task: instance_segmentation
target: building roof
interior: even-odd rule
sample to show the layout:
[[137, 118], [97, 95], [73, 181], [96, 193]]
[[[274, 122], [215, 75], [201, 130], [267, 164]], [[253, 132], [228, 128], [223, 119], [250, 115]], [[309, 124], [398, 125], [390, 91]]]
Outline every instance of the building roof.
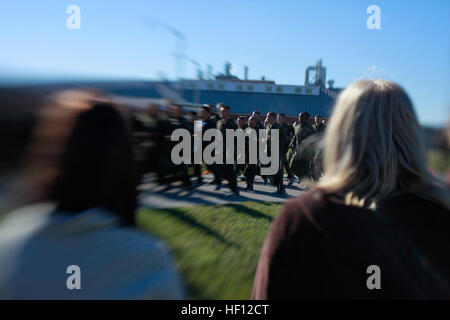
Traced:
[[307, 112], [312, 116], [318, 114], [325, 117], [329, 117], [336, 96], [337, 90], [321, 90], [320, 95], [296, 95], [290, 94], [268, 93], [237, 92], [225, 91], [203, 90], [190, 90], [184, 89], [181, 94], [185, 100], [202, 104], [206, 103], [215, 105], [217, 103], [222, 102], [229, 106], [232, 113], [251, 114], [254, 109], [264, 113], [271, 111], [278, 113], [283, 113], [289, 116], [296, 116], [301, 112]]
[[219, 90], [209, 90], [182, 88], [176, 88], [170, 82], [152, 81], [116, 81], [118, 82], [89, 83], [89, 87], [97, 88], [103, 90], [115, 96], [121, 96], [131, 98], [144, 98], [161, 99], [166, 98], [179, 103], [210, 104], [214, 105], [220, 102], [222, 102], [231, 107], [232, 114], [251, 114], [253, 110], [257, 110], [264, 114], [270, 111], [278, 113], [283, 113], [289, 116], [296, 116], [302, 112], [307, 112], [312, 116], [318, 114], [324, 117], [330, 116], [334, 101], [339, 89], [328, 89], [320, 88], [318, 94], [294, 94], [270, 92], [258, 92]]

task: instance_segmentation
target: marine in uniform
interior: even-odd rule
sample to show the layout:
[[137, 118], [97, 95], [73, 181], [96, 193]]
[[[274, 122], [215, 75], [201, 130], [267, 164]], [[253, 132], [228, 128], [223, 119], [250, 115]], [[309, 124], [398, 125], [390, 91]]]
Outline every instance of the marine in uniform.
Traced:
[[[259, 139], [258, 122], [256, 117], [251, 116], [248, 120], [248, 126], [245, 130], [246, 135], [245, 158], [245, 162], [244, 174], [246, 178], [247, 186], [246, 191], [254, 191], [254, 179], [257, 174], [259, 174], [259, 168], [258, 164], [259, 160], [259, 142], [258, 144]], [[250, 144], [256, 143], [256, 163], [250, 163], [250, 149], [251, 151]], [[250, 135], [251, 130], [255, 130], [256, 134], [256, 141], [253, 141]]]
[[278, 122], [276, 122], [276, 114], [273, 112], [269, 112], [266, 118], [267, 122], [266, 131], [268, 141], [267, 142], [267, 151], [269, 158], [270, 156], [272, 140], [272, 130], [279, 130], [279, 151], [278, 170], [276, 174], [274, 175], [273, 180], [274, 185], [277, 187], [277, 194], [282, 195], [286, 193], [283, 183], [283, 177], [282, 154], [287, 152], [286, 148], [288, 141]]
[[291, 170], [289, 166], [288, 155], [287, 155], [289, 148], [289, 144], [293, 137], [295, 133], [293, 126], [292, 126], [286, 121], [285, 116], [282, 112], [278, 116], [278, 122], [280, 125], [280, 130], [283, 131], [284, 135], [286, 139], [286, 142], [284, 146], [283, 152], [280, 156], [281, 161], [283, 170], [285, 170], [288, 176], [290, 186], [293, 183], [294, 179], [294, 175]]
[[218, 169], [216, 173], [218, 176], [216, 181], [217, 185], [216, 190], [219, 190], [221, 186], [222, 177], [228, 181], [230, 189], [235, 195], [239, 196], [239, 192], [237, 188], [237, 184], [234, 167], [234, 163], [232, 164], [226, 164], [226, 130], [228, 129], [237, 130], [237, 125], [233, 120], [230, 115], [231, 109], [227, 106], [221, 105], [219, 110], [219, 114], [222, 119], [217, 122], [217, 129], [222, 133], [223, 141], [223, 154], [222, 152], [223, 159], [223, 164], [218, 164], [217, 167]]
[[290, 170], [300, 179], [305, 176], [311, 177], [311, 165], [314, 155], [314, 147], [308, 145], [305, 141], [308, 137], [315, 133], [313, 126], [309, 122], [309, 114], [306, 112], [304, 112], [299, 115], [299, 124], [295, 128], [295, 133], [291, 141], [290, 147], [293, 149], [293, 155], [290, 162]]

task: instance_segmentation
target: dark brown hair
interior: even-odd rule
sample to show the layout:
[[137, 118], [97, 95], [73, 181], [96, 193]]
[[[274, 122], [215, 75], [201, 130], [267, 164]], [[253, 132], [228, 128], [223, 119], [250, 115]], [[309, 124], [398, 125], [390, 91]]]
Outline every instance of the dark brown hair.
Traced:
[[136, 178], [133, 161], [133, 155], [129, 128], [122, 115], [114, 105], [108, 102], [95, 102], [90, 108], [78, 114], [74, 122], [73, 127], [67, 138], [60, 160], [59, 173], [53, 186], [50, 191], [50, 199], [57, 202], [59, 210], [71, 213], [76, 213], [94, 207], [101, 206], [117, 214], [125, 225], [135, 225], [134, 217], [137, 204]]

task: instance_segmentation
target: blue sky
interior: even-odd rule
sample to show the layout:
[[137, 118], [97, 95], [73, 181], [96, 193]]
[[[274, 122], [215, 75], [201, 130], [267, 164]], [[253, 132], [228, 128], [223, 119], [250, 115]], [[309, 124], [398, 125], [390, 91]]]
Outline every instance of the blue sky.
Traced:
[[[359, 0], [348, 1], [226, 0], [167, 0], [163, 1], [139, 0], [52, 0], [7, 0], [0, 3], [0, 72], [13, 72], [44, 76], [61, 75], [104, 78], [143, 78], [156, 79], [162, 76], [174, 79], [175, 73], [174, 63], [175, 37], [157, 23], [150, 25], [143, 22], [143, 17], [168, 24], [181, 31], [186, 39], [186, 54], [200, 64], [205, 71], [207, 63], [212, 65], [215, 73], [222, 71], [224, 61], [233, 63], [233, 72], [242, 77], [245, 64], [249, 67], [249, 77], [256, 78], [263, 76], [283, 84], [304, 84], [304, 69], [321, 58], [327, 69], [327, 77], [335, 80], [335, 86], [343, 87], [361, 77], [386, 78], [400, 83], [413, 98], [421, 123], [441, 126], [446, 122], [450, 114], [450, 0], [409, 1]], [[381, 30], [370, 30], [366, 28], [367, 7], [374, 4], [381, 8]], [[66, 8], [73, 3], [81, 8], [81, 30], [68, 30]], [[185, 62], [184, 77], [194, 77], [196, 73], [193, 63]]]

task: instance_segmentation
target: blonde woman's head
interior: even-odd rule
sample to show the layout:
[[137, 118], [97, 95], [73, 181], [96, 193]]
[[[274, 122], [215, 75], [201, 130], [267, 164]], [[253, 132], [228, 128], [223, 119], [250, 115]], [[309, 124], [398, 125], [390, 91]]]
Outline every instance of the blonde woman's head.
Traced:
[[396, 192], [411, 192], [437, 201], [448, 207], [449, 201], [447, 190], [438, 186], [426, 167], [426, 152], [419, 124], [410, 99], [404, 90], [398, 84], [385, 80], [363, 80], [352, 84], [341, 93], [338, 99], [326, 131], [325, 138], [324, 162], [325, 174], [322, 180], [318, 183], [318, 187], [327, 192], [344, 194], [348, 204], [363, 206], [374, 206], [382, 199]]

